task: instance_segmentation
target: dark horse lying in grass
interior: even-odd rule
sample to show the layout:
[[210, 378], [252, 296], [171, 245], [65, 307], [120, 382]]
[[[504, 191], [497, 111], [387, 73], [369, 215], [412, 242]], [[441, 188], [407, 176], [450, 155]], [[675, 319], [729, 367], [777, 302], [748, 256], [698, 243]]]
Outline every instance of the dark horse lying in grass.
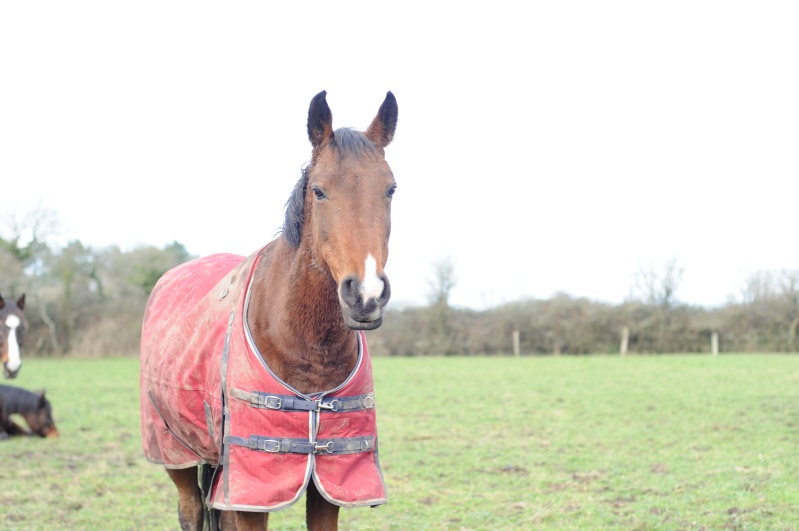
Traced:
[[[45, 392], [41, 391], [36, 393], [20, 388], [0, 384], [0, 440], [8, 439], [10, 435], [37, 435], [43, 437], [55, 437], [59, 434], [52, 418], [52, 411], [50, 403], [45, 397]], [[12, 414], [17, 414], [24, 418], [30, 429], [29, 431], [15, 423], [11, 418]]]
[[[289, 506], [305, 494], [308, 529], [336, 529], [340, 507], [377, 506], [387, 501], [378, 459], [374, 390], [370, 359], [363, 331], [379, 328], [391, 290], [384, 269], [387, 260], [391, 201], [397, 184], [383, 154], [394, 135], [398, 114], [396, 100], [390, 91], [365, 133], [346, 128], [334, 130], [325, 91], [312, 99], [306, 123], [313, 156], [288, 200], [284, 228], [279, 237], [247, 257], [219, 253], [194, 260], [167, 272], [154, 287], [145, 311], [141, 350], [141, 407], [143, 447], [148, 461], [163, 464], [179, 491], [179, 521], [182, 529], [202, 530], [205, 517], [210, 528], [266, 529], [268, 514]], [[248, 193], [229, 183], [220, 183], [220, 193]]]
[[20, 353], [26, 329], [28, 324], [23, 312], [25, 304], [25, 294], [19, 297], [16, 304], [7, 304], [0, 294], [0, 355], [2, 359], [4, 378], [11, 379], [16, 377], [21, 367]]

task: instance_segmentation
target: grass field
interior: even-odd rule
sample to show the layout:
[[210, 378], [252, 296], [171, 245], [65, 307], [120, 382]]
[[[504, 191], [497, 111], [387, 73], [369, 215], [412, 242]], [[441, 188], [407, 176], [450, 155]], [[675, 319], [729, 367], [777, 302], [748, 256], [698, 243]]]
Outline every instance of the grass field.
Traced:
[[[374, 359], [381, 460], [389, 492], [389, 505], [380, 508], [342, 510], [341, 529], [799, 529], [799, 356], [754, 355], [676, 356], [651, 357], [415, 358]], [[144, 461], [140, 448], [137, 359], [27, 360], [17, 381], [7, 383], [30, 389], [46, 387], [62, 437], [58, 439], [18, 438], [0, 444], [0, 529], [177, 529], [176, 491], [162, 469]], [[272, 529], [303, 529], [303, 501], [270, 517]]]

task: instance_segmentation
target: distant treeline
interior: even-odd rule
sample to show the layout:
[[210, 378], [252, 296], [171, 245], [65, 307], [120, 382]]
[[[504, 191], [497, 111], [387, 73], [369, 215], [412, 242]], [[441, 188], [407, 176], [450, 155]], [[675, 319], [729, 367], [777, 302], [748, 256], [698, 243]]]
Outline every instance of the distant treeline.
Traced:
[[408, 356], [431, 354], [456, 355], [506, 355], [513, 352], [513, 333], [518, 330], [521, 355], [619, 353], [623, 330], [628, 329], [628, 353], [653, 353], [710, 352], [713, 332], [717, 333], [720, 352], [798, 352], [799, 346], [796, 335], [799, 322], [799, 302], [797, 290], [789, 292], [773, 291], [762, 292], [750, 300], [712, 309], [678, 304], [668, 306], [632, 301], [614, 306], [563, 294], [547, 300], [523, 300], [483, 311], [476, 311], [444, 307], [409, 308], [388, 312], [380, 329], [369, 335], [370, 350], [377, 355]]
[[[620, 304], [612, 305], [563, 294], [545, 300], [525, 299], [482, 311], [453, 308], [448, 302], [451, 293], [457, 284], [454, 265], [448, 258], [433, 264], [432, 274], [428, 279], [428, 307], [388, 311], [381, 328], [371, 334], [370, 349], [378, 355], [406, 356], [430, 354], [447, 355], [505, 355], [517, 350], [521, 355], [619, 353], [622, 349], [622, 337], [626, 338], [627, 353], [652, 353], [711, 352], [713, 342], [721, 352], [798, 352], [799, 348], [796, 335], [799, 324], [799, 270], [763, 271], [752, 274], [741, 288], [741, 300], [729, 302], [721, 307], [709, 308], [681, 304], [677, 298], [683, 271], [676, 259], [668, 260], [662, 268], [651, 267], [638, 272], [630, 300]], [[514, 346], [514, 334], [519, 342]]]
[[[764, 272], [753, 275], [742, 289], [742, 299], [714, 309], [679, 304], [675, 296], [680, 277], [673, 266], [660, 276], [651, 274], [645, 277], [647, 289], [642, 297], [615, 306], [562, 294], [546, 300], [522, 300], [482, 311], [453, 308], [448, 304], [449, 294], [455, 286], [452, 263], [436, 266], [429, 306], [387, 310], [382, 328], [368, 333], [370, 349], [374, 355], [401, 356], [434, 355], [505, 355], [513, 352], [513, 334], [517, 331], [521, 355], [619, 353], [622, 331], [628, 329], [628, 353], [710, 352], [712, 335], [716, 332], [721, 352], [798, 352], [797, 335], [799, 323], [799, 270]], [[193, 257], [178, 241], [163, 248], [142, 247], [126, 252], [115, 247], [94, 250], [76, 241], [56, 250], [47, 245], [35, 230], [23, 240], [21, 231], [0, 236], [0, 292], [9, 302], [26, 292], [26, 313], [30, 326], [25, 338], [24, 356], [60, 356], [74, 354], [85, 356], [135, 355], [138, 351], [142, 317], [147, 297], [159, 277], [170, 268]]]

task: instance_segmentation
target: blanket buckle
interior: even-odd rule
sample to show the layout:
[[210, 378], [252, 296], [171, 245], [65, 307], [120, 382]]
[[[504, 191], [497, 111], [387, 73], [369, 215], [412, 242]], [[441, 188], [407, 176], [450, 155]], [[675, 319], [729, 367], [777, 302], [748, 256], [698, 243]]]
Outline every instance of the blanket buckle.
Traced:
[[263, 404], [265, 408], [277, 410], [281, 409], [282, 405], [282, 398], [276, 396], [272, 396], [271, 395], [263, 397]]
[[262, 440], [261, 443], [261, 449], [266, 452], [273, 453], [279, 453], [281, 449], [281, 442], [277, 440]]

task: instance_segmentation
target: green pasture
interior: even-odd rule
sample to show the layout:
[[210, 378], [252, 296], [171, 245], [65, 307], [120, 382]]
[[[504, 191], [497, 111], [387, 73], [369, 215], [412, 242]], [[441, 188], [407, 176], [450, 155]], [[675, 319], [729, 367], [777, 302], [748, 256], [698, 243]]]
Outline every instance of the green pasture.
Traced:
[[[562, 357], [380, 358], [374, 360], [381, 461], [389, 492], [389, 504], [380, 508], [341, 510], [341, 529], [363, 529], [799, 529], [799, 356], [757, 355], [674, 355], [645, 357]], [[139, 443], [138, 359], [26, 359], [20, 378], [10, 384], [30, 389], [46, 388], [61, 435], [58, 439], [18, 438], [0, 444], [0, 529], [177, 529], [176, 492], [163, 470], [143, 460]], [[271, 515], [272, 529], [303, 529], [304, 499], [294, 507]]]

